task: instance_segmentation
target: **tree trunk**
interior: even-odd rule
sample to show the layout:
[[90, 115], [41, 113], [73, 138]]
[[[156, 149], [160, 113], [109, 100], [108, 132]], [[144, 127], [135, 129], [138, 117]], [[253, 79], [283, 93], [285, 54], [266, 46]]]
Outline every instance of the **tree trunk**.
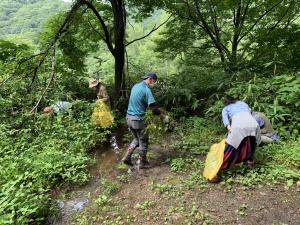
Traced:
[[124, 43], [125, 33], [125, 10], [123, 2], [123, 0], [112, 0], [111, 2], [114, 14], [114, 38], [115, 36], [114, 42], [115, 48], [114, 48], [115, 70], [115, 89], [114, 102], [117, 102], [120, 97], [122, 96], [122, 90], [124, 89], [125, 85], [125, 76], [124, 72], [125, 58], [125, 47]]

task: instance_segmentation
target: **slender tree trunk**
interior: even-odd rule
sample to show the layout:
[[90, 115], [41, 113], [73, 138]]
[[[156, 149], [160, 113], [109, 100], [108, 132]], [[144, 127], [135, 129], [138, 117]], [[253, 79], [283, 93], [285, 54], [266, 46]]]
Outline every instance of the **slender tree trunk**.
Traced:
[[235, 72], [238, 68], [237, 56], [237, 52], [239, 43], [239, 38], [242, 20], [242, 4], [241, 0], [236, 3], [237, 4], [235, 9], [234, 12], [234, 28], [232, 40], [232, 47], [230, 59], [229, 58], [230, 68], [231, 72]]
[[114, 51], [115, 67], [115, 93], [114, 97], [115, 103], [122, 95], [122, 90], [124, 89], [125, 85], [125, 76], [124, 72], [125, 58], [125, 47], [124, 43], [125, 33], [125, 11], [124, 4], [123, 0], [112, 0], [111, 2], [114, 13], [114, 34], [115, 38], [114, 41], [115, 47]]

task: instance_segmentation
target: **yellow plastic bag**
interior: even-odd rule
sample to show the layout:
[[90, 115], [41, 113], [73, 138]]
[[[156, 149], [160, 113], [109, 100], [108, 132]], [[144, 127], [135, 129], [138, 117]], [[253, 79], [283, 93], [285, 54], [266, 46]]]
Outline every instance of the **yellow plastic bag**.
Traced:
[[113, 123], [114, 122], [114, 118], [111, 112], [108, 107], [105, 103], [103, 99], [100, 99], [96, 101], [96, 104], [93, 113], [91, 117], [92, 122], [104, 128], [110, 127]]
[[212, 145], [209, 152], [208, 151], [207, 157], [205, 163], [205, 167], [203, 173], [203, 175], [205, 178], [210, 180], [216, 176], [223, 162], [224, 153], [225, 147], [225, 139], [224, 139], [220, 142]]

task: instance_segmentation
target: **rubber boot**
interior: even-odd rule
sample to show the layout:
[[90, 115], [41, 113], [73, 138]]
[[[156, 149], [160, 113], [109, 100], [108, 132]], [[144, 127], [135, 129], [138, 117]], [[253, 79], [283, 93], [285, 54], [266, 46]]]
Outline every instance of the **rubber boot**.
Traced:
[[135, 148], [129, 147], [126, 152], [122, 159], [122, 162], [126, 164], [126, 165], [133, 166], [132, 160], [131, 158]]

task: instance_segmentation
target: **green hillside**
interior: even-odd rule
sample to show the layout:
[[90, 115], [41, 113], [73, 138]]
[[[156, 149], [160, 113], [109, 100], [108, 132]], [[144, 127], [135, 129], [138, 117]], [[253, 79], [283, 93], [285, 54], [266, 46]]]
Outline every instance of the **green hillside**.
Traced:
[[4, 38], [9, 40], [20, 41], [29, 43], [33, 43], [37, 41], [37, 34], [42, 28], [44, 21], [54, 14], [54, 13], [68, 9], [70, 3], [63, 2], [62, 0], [2, 0], [0, 3], [0, 38]]

